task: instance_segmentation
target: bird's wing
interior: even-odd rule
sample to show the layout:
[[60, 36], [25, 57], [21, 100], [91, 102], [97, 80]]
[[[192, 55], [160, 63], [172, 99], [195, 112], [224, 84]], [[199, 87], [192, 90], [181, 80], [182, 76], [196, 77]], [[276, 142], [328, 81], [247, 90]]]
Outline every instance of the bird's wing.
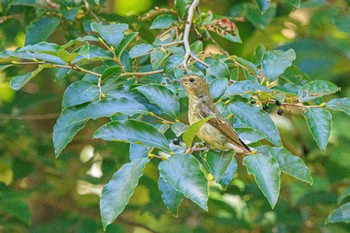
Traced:
[[200, 115], [204, 118], [210, 115], [216, 116], [212, 118], [207, 122], [219, 130], [230, 139], [230, 140], [234, 145], [243, 149], [248, 152], [250, 152], [250, 150], [248, 146], [239, 138], [237, 134], [232, 127], [226, 120], [218, 110], [214, 104], [214, 103], [210, 105], [204, 105], [204, 103], [200, 109]]

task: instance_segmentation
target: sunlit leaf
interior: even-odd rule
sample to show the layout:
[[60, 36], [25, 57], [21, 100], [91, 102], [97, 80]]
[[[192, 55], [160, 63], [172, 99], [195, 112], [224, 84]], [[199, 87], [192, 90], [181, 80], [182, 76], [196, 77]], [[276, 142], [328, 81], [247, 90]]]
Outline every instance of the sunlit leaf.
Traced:
[[184, 195], [180, 192], [175, 189], [171, 184], [167, 182], [160, 176], [159, 179], [158, 184], [159, 190], [161, 194], [163, 201], [166, 206], [173, 215], [177, 217], [178, 215], [178, 210], [181, 203], [184, 197]]
[[331, 213], [328, 217], [326, 221], [326, 224], [331, 223], [337, 223], [341, 222], [350, 223], [350, 203], [347, 203], [340, 206]]
[[210, 92], [211, 96], [214, 100], [220, 97], [225, 91], [228, 86], [228, 79], [226, 78], [218, 78], [213, 80], [210, 86]]
[[141, 44], [134, 46], [130, 51], [130, 56], [131, 58], [135, 58], [140, 57], [145, 55], [150, 54], [154, 47], [152, 45], [148, 44]]
[[334, 110], [337, 111], [342, 111], [348, 115], [350, 115], [350, 98], [346, 97], [344, 98], [337, 98], [333, 99], [326, 103], [325, 107], [328, 109]]
[[125, 208], [129, 201], [137, 185], [138, 185], [139, 179], [142, 175], [145, 164], [151, 160], [147, 157], [133, 160], [129, 163], [125, 164], [115, 173], [110, 181], [104, 186], [101, 197], [100, 204], [100, 208], [103, 228], [106, 229], [106, 226], [112, 223], [122, 212]]
[[207, 117], [199, 121], [198, 121], [191, 125], [190, 126], [185, 132], [183, 135], [183, 140], [188, 147], [191, 147], [193, 140], [195, 137], [197, 132], [203, 124], [204, 124], [212, 118], [215, 116], [211, 115]]
[[128, 25], [126, 24], [116, 24], [104, 25], [94, 22], [90, 24], [92, 31], [97, 32], [104, 41], [108, 44], [116, 48], [122, 40], [124, 36], [124, 32], [128, 29]]
[[66, 90], [63, 97], [62, 107], [65, 108], [78, 105], [85, 103], [94, 101], [98, 99], [99, 95], [99, 87], [96, 85], [92, 83], [84, 81], [78, 81], [73, 83], [66, 89]]
[[323, 96], [332, 94], [340, 90], [336, 85], [328, 81], [322, 80], [316, 80], [308, 83], [303, 86], [302, 87], [299, 91], [298, 96], [300, 100], [300, 101], [305, 102], [319, 98]]
[[206, 155], [206, 161], [210, 169], [210, 171], [213, 175], [217, 183], [221, 180], [228, 168], [231, 163], [233, 156], [235, 152], [233, 150], [225, 152], [222, 151], [218, 152], [220, 151], [209, 150]]
[[184, 194], [184, 196], [188, 198], [198, 205], [203, 209], [207, 211], [208, 209], [207, 205], [208, 197], [208, 181], [203, 173], [200, 168], [200, 164], [192, 155], [188, 154], [175, 154], [166, 160], [162, 161], [159, 165], [159, 169], [161, 177], [178, 191]]
[[172, 25], [174, 24], [178, 24], [177, 18], [173, 15], [169, 14], [163, 14], [165, 15], [160, 15], [156, 17], [156, 18], [153, 22], [150, 28], [151, 29], [164, 29], [168, 28]]

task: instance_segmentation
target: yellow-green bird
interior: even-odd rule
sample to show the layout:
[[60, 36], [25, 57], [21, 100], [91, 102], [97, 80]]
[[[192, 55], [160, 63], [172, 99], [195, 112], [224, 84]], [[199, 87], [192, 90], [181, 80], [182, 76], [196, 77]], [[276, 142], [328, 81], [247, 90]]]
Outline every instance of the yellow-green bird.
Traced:
[[198, 130], [197, 135], [199, 138], [209, 144], [211, 148], [223, 151], [227, 151], [233, 149], [237, 152], [247, 154], [251, 152], [248, 146], [240, 139], [235, 131], [222, 115], [216, 107], [214, 102], [210, 95], [209, 89], [208, 85], [204, 79], [197, 75], [187, 75], [179, 80], [189, 95], [189, 102], [188, 117], [191, 125], [200, 120], [212, 115], [215, 116], [208, 121]]

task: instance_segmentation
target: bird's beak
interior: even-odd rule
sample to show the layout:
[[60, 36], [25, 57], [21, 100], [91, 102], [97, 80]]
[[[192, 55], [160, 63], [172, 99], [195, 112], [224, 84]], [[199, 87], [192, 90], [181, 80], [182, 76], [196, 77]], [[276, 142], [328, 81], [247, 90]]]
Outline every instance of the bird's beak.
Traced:
[[181, 83], [182, 82], [181, 79], [177, 79], [173, 80], [173, 82]]

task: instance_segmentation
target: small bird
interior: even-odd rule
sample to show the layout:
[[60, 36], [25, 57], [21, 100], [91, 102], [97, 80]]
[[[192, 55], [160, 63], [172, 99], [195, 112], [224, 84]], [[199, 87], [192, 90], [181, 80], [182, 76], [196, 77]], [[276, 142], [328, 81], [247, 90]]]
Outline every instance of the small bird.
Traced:
[[216, 107], [214, 102], [210, 95], [209, 89], [208, 85], [204, 79], [197, 75], [186, 75], [179, 81], [188, 93], [189, 95], [189, 102], [188, 117], [191, 125], [200, 120], [212, 115], [215, 116], [208, 121], [198, 130], [197, 135], [199, 138], [209, 144], [211, 148], [223, 151], [227, 151], [233, 149], [237, 152], [247, 154], [251, 152], [249, 148], [238, 136], [232, 127], [222, 115]]

